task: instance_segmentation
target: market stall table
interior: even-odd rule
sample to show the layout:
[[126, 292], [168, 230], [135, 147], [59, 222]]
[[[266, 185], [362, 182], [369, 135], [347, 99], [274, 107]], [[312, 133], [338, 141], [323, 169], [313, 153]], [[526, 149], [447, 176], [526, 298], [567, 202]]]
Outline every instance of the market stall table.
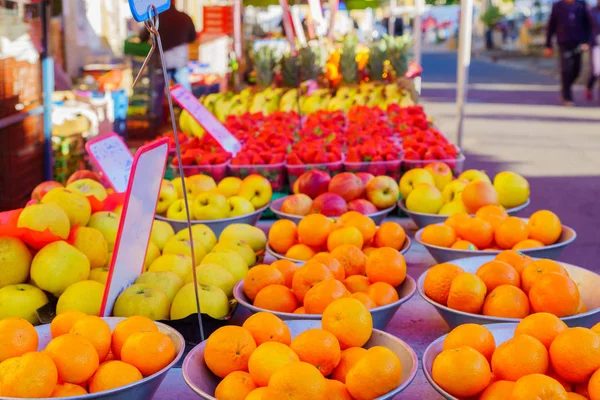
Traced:
[[[415, 295], [404, 305], [399, 310], [392, 321], [385, 330], [405, 341], [415, 350], [421, 365], [421, 358], [426, 347], [437, 338], [448, 333], [449, 329], [434, 307], [425, 302], [420, 296]], [[154, 400], [168, 400], [174, 398], [181, 400], [195, 399], [199, 398], [184, 382], [180, 369], [172, 369], [155, 396]], [[406, 390], [394, 398], [400, 400], [436, 400], [441, 398], [429, 384], [426, 380], [420, 365], [416, 378]], [[415, 242], [406, 256], [409, 275], [415, 279], [436, 263], [422, 245]], [[402, 224], [409, 236], [413, 237], [417, 227], [407, 219], [389, 218]], [[246, 316], [250, 315], [247, 310], [241, 309], [235, 314], [234, 320], [241, 320]], [[273, 221], [262, 221], [258, 226], [266, 232]], [[266, 263], [274, 261], [267, 258]]]

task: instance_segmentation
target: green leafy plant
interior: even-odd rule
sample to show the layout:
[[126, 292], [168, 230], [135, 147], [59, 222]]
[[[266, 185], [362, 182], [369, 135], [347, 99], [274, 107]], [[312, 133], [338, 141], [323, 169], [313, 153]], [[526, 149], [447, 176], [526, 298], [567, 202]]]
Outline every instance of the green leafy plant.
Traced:
[[493, 28], [500, 22], [503, 17], [502, 13], [498, 7], [492, 5], [480, 16], [481, 20], [487, 28]]

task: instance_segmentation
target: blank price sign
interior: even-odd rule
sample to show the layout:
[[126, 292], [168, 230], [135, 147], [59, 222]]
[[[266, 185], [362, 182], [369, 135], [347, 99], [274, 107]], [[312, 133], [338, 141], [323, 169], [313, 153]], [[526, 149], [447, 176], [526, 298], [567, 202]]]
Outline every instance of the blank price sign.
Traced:
[[147, 248], [149, 242], [162, 180], [165, 170], [168, 153], [168, 140], [163, 138], [140, 148], [134, 158], [122, 213], [118, 232], [102, 304], [100, 316], [109, 316], [112, 312], [114, 304], [118, 296], [124, 289], [133, 284], [135, 280], [143, 271]]
[[86, 144], [86, 149], [92, 160], [107, 179], [114, 190], [119, 193], [124, 193], [127, 189], [130, 174], [134, 159], [129, 149], [117, 133], [112, 133], [93, 139]]

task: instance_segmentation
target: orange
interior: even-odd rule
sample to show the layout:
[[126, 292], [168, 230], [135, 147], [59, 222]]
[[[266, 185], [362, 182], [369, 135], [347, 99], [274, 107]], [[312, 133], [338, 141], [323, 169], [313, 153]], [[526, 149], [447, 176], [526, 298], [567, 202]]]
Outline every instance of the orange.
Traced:
[[345, 286], [340, 281], [333, 279], [329, 279], [318, 283], [310, 289], [307, 292], [304, 299], [304, 306], [307, 314], [322, 314], [327, 307], [336, 300], [345, 297], [349, 297], [350, 295]]
[[550, 357], [553, 368], [560, 377], [572, 383], [583, 383], [587, 381], [594, 372], [600, 368], [600, 335], [588, 329], [579, 327], [568, 329], [559, 334], [552, 343], [550, 347]]
[[588, 399], [588, 398], [576, 393], [571, 392], [567, 392], [567, 400], [584, 400]]
[[377, 307], [377, 306], [374, 300], [366, 293], [360, 292], [359, 292], [352, 294], [351, 297], [358, 300], [363, 304], [369, 309], [372, 309]]
[[548, 351], [540, 341], [529, 335], [519, 335], [499, 345], [493, 355], [491, 364], [494, 375], [497, 379], [504, 380], [516, 381], [524, 376], [532, 374], [544, 374], [548, 371], [549, 363]]
[[333, 279], [333, 274], [323, 263], [316, 261], [308, 261], [298, 269], [293, 278], [292, 287], [294, 294], [298, 300], [302, 303], [308, 290], [318, 283], [327, 279]]
[[562, 232], [562, 225], [558, 216], [552, 212], [547, 210], [540, 210], [531, 215], [528, 222], [529, 237], [542, 243], [545, 245], [550, 245], [557, 242]]
[[83, 312], [72, 310], [68, 310], [57, 315], [52, 321], [50, 327], [50, 331], [53, 339], [54, 338], [63, 334], [69, 333], [72, 327], [76, 321], [86, 316]]
[[38, 347], [38, 335], [33, 325], [26, 320], [21, 318], [7, 318], [0, 321], [0, 362], [13, 357], [17, 357], [29, 352], [36, 351]]
[[509, 217], [497, 227], [494, 234], [494, 240], [500, 249], [511, 249], [518, 243], [529, 238], [529, 230], [525, 221], [517, 217]]
[[482, 392], [478, 400], [504, 400], [509, 399], [515, 384], [515, 382], [508, 381], [504, 380], [500, 380], [492, 383]]
[[518, 336], [524, 334], [529, 335], [537, 339], [548, 349], [557, 336], [568, 328], [566, 324], [555, 315], [548, 313], [535, 313], [526, 317], [521, 321], [520, 321], [515, 330], [514, 336]]
[[316, 367], [306, 362], [295, 362], [286, 365], [274, 373], [269, 381], [268, 388], [265, 398], [267, 400], [294, 399], [301, 400], [326, 399], [327, 387], [326, 380]]
[[593, 374], [589, 380], [588, 387], [588, 393], [590, 397], [591, 400], [599, 400], [600, 398], [600, 369]]
[[297, 354], [301, 361], [308, 363], [314, 366], [320, 371], [323, 376], [328, 376], [338, 364], [340, 360], [341, 352], [339, 341], [333, 334], [322, 329], [311, 329], [301, 333], [291, 341], [291, 349]]
[[306, 311], [304, 307], [301, 307], [297, 308], [294, 312], [294, 314], [306, 314]]
[[353, 400], [344, 384], [336, 380], [329, 380], [329, 378], [326, 382], [327, 387], [326, 400]]
[[364, 275], [367, 258], [361, 250], [360, 248], [350, 245], [343, 245], [339, 246], [331, 252], [331, 256], [338, 260], [344, 269], [346, 277], [353, 275]]
[[295, 260], [306, 261], [313, 257], [316, 253], [314, 249], [304, 244], [296, 244], [289, 249], [285, 254], [285, 257]]
[[489, 363], [483, 355], [471, 347], [463, 346], [456, 349], [445, 350], [440, 353], [435, 359], [432, 366], [432, 375], [433, 379], [439, 386], [452, 395], [461, 398], [475, 396], [484, 390], [489, 384], [492, 376]]
[[121, 351], [121, 360], [134, 366], [141, 372], [143, 376], [150, 376], [162, 370], [174, 360], [176, 355], [175, 345], [169, 336], [161, 332], [141, 332], [132, 334], [125, 342]]
[[463, 190], [461, 194], [461, 198], [468, 212], [473, 213], [477, 212], [480, 209], [488, 205], [498, 205], [498, 195], [491, 183], [481, 180], [476, 180], [468, 183]]
[[322, 318], [322, 325], [323, 329], [331, 333], [338, 339], [341, 349], [346, 349], [352, 347], [361, 347], [370, 339], [373, 329], [373, 324], [372, 317], [367, 307], [357, 299], [349, 298], [343, 298], [333, 302], [324, 310]]
[[523, 377], [516, 381], [511, 395], [510, 400], [530, 400], [534, 399], [553, 400], [567, 400], [568, 398], [567, 393], [562, 385], [554, 379], [544, 375], [536, 373]]
[[583, 382], [585, 383], [575, 384], [573, 386], [573, 390], [574, 392], [583, 396], [586, 398], [589, 398], [588, 387], [588, 383], [590, 382]]
[[256, 343], [250, 332], [242, 327], [234, 326], [225, 326], [218, 329], [210, 335], [206, 342], [204, 354], [204, 360], [210, 370], [219, 377], [223, 378], [233, 371], [248, 371], [248, 360], [251, 354], [256, 348]]
[[461, 311], [471, 313], [480, 313], [484, 302], [487, 291], [486, 285], [481, 278], [471, 273], [462, 273], [455, 277], [451, 284], [449, 292], [447, 304], [450, 308]]
[[347, 374], [352, 368], [367, 352], [367, 350], [361, 347], [352, 347], [342, 351], [339, 363], [333, 371], [330, 377], [332, 379], [345, 383]]
[[254, 301], [258, 293], [264, 288], [270, 285], [281, 285], [285, 284], [285, 279], [282, 273], [274, 266], [261, 264], [250, 269], [244, 279], [244, 292], [251, 301]]
[[449, 247], [453, 245], [456, 241], [457, 237], [456, 233], [454, 229], [447, 225], [429, 225], [424, 228], [421, 235], [421, 239], [423, 243], [435, 246], [442, 247]]
[[80, 386], [75, 384], [65, 383], [58, 383], [52, 393], [51, 397], [57, 398], [62, 397], [68, 397], [84, 395], [89, 394], [86, 390]]
[[352, 245], [362, 249], [364, 242], [363, 237], [361, 233], [357, 228], [353, 227], [344, 227], [333, 231], [329, 236], [327, 240], [327, 247], [330, 252], [340, 245]]
[[478, 250], [477, 246], [470, 242], [469, 241], [460, 239], [455, 242], [451, 247], [452, 249], [465, 250], [474, 251]]
[[445, 220], [444, 224], [449, 226], [451, 227], [456, 231], [458, 231], [459, 226], [460, 226], [465, 222], [472, 218], [470, 215], [465, 212], [460, 212], [450, 216]]
[[346, 386], [351, 396], [357, 400], [365, 400], [378, 398], [382, 395], [387, 393], [399, 386], [402, 379], [402, 365], [396, 354], [386, 347], [378, 346], [374, 346], [367, 350], [363, 357], [349, 370], [346, 376]]
[[362, 250], [365, 255], [366, 256], [368, 257], [376, 248], [377, 247], [364, 247]]
[[428, 270], [424, 280], [424, 291], [427, 296], [434, 301], [445, 306], [447, 303], [451, 284], [455, 277], [464, 272], [463, 269], [453, 264], [447, 263], [443, 263], [434, 266]]
[[323, 252], [315, 255], [311, 260], [317, 261], [321, 263], [331, 270], [335, 279], [342, 281], [345, 279], [346, 275], [345, 271], [341, 264], [338, 260], [328, 253]]
[[340, 221], [344, 227], [353, 227], [359, 230], [363, 238], [363, 243], [369, 243], [375, 236], [377, 229], [375, 222], [370, 218], [358, 213], [352, 213], [350, 216], [345, 214], [340, 217]]
[[258, 387], [248, 372], [240, 371], [234, 371], [226, 376], [216, 387], [214, 397], [220, 400], [242, 400], [246, 399], [248, 395]]
[[542, 275], [540, 279], [530, 288], [529, 296], [532, 308], [534, 312], [548, 312], [559, 317], [564, 317], [576, 314], [580, 303], [580, 294], [576, 283], [569, 277], [555, 272], [551, 272]]
[[369, 280], [366, 276], [358, 275], [354, 275], [346, 278], [344, 283], [347, 289], [352, 293], [360, 293], [358, 292], [366, 293], [371, 282]]
[[482, 279], [486, 285], [488, 292], [490, 292], [500, 285], [510, 285], [520, 287], [521, 278], [518, 272], [510, 265], [501, 261], [493, 260], [480, 266], [476, 273], [476, 275]]
[[476, 218], [471, 218], [459, 226], [457, 230], [458, 235], [463, 239], [472, 243], [479, 249], [484, 249], [490, 247], [494, 240], [494, 229], [490, 223], [482, 219], [475, 217]]
[[99, 359], [97, 351], [91, 342], [84, 337], [69, 333], [53, 339], [46, 347], [45, 351], [53, 360], [58, 372], [58, 377], [61, 382], [65, 382], [77, 384], [86, 382], [94, 373], [99, 365]]
[[95, 347], [99, 357], [99, 361], [103, 362], [111, 348], [111, 330], [109, 326], [102, 318], [95, 316], [86, 316], [75, 323], [69, 333], [81, 336], [89, 340]]
[[155, 323], [149, 318], [142, 316], [132, 316], [118, 323], [115, 327], [112, 334], [111, 350], [116, 359], [121, 359], [121, 350], [125, 342], [132, 334], [140, 332], [158, 332], [158, 329]]
[[522, 288], [527, 294], [532, 287], [545, 273], [554, 272], [560, 273], [564, 275], [568, 275], [564, 267], [557, 262], [552, 260], [545, 259], [541, 259], [532, 262], [524, 268], [521, 276]]
[[268, 312], [259, 312], [252, 315], [243, 323], [242, 327], [248, 330], [254, 339], [257, 346], [270, 341], [279, 342], [288, 345], [291, 343], [291, 334], [289, 329], [283, 321], [273, 314]]
[[598, 323], [591, 328], [591, 330], [599, 334], [600, 334], [600, 322]]
[[504, 250], [498, 254], [495, 258], [497, 261], [501, 261], [506, 263], [510, 265], [517, 270], [518, 273], [521, 274], [525, 267], [534, 261], [529, 257], [517, 251], [513, 250]]
[[518, 243], [513, 246], [512, 250], [521, 250], [526, 249], [539, 248], [544, 246], [543, 243], [533, 239], [527, 239]]
[[100, 392], [109, 390], [128, 385], [143, 379], [141, 372], [134, 366], [121, 361], [111, 361], [101, 364], [96, 372], [89, 382], [89, 389], [90, 393]]
[[365, 270], [370, 282], [385, 282], [395, 287], [401, 285], [406, 278], [406, 274], [407, 266], [403, 255], [395, 249], [388, 247], [383, 247], [374, 251], [367, 259]]
[[285, 286], [281, 285], [270, 285], [261, 290], [256, 297], [254, 304], [256, 307], [277, 312], [292, 313], [298, 308], [298, 302], [293, 292]]
[[554, 379], [560, 383], [565, 389], [568, 393], [573, 391], [573, 384], [570, 383], [563, 379], [553, 370], [551, 366], [550, 366], [548, 371], [546, 375]]
[[402, 226], [394, 222], [383, 222], [379, 227], [375, 235], [374, 239], [374, 243], [375, 247], [391, 247], [397, 250], [402, 249], [406, 240], [406, 234]]
[[580, 296], [580, 300], [578, 308], [576, 312], [576, 314], [582, 314], [588, 312], [588, 309], [584, 302], [582, 298]]
[[369, 286], [367, 291], [367, 295], [374, 301], [378, 308], [395, 302], [399, 300], [399, 296], [396, 289], [392, 286], [384, 282], [376, 282]]
[[491, 225], [494, 231], [502, 222], [508, 218], [508, 214], [503, 207], [496, 205], [488, 205], [481, 208], [476, 212], [475, 217], [483, 220], [487, 222]]
[[298, 224], [298, 235], [301, 243], [313, 247], [321, 247], [325, 245], [329, 236], [336, 226], [333, 220], [321, 214], [312, 214], [304, 217]]
[[[288, 260], [278, 260], [270, 265], [277, 269], [283, 276], [285, 286], [291, 288], [292, 284], [293, 277], [295, 273], [300, 267], [296, 264]], [[253, 267], [253, 269], [257, 267]]]
[[529, 300], [527, 296], [520, 288], [510, 285], [502, 285], [497, 287], [486, 296], [482, 311], [483, 315], [506, 318], [513, 318], [522, 319], [529, 315], [530, 309]]
[[445, 338], [443, 344], [443, 350], [457, 349], [463, 346], [467, 346], [476, 350], [484, 356], [489, 362], [496, 348], [495, 338], [485, 326], [474, 324], [463, 324], [452, 330]]
[[293, 246], [299, 242], [298, 235], [298, 229], [295, 223], [289, 220], [281, 219], [274, 222], [269, 231], [268, 236], [268, 242], [271, 248], [277, 253], [284, 254]]
[[268, 388], [266, 387], [258, 387], [252, 391], [246, 396], [244, 400], [266, 400], [267, 398]]
[[253, 381], [259, 386], [267, 386], [270, 379], [274, 372], [286, 365], [291, 363], [300, 361], [298, 356], [289, 346], [276, 342], [268, 342], [260, 345], [256, 349], [250, 356], [248, 364], [249, 373]]
[[[29, 398], [47, 398], [51, 396], [57, 384], [58, 378], [57, 368], [52, 359], [47, 352], [30, 352], [20, 357], [16, 360], [5, 370], [1, 380], [2, 386], [2, 396], [6, 397]], [[90, 344], [92, 351], [94, 349]]]

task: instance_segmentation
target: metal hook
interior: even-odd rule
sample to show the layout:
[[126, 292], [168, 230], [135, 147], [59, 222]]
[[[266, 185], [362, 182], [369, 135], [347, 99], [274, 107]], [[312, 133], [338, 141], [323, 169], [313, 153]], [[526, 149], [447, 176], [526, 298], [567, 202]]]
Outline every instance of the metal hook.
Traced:
[[155, 6], [151, 5], [148, 10], [149, 18], [143, 23], [150, 34], [150, 36], [152, 43], [150, 50], [143, 63], [133, 83], [132, 87], [135, 88], [137, 85], [143, 73], [147, 67], [156, 48], [156, 38], [158, 35], [159, 19], [158, 12]]

